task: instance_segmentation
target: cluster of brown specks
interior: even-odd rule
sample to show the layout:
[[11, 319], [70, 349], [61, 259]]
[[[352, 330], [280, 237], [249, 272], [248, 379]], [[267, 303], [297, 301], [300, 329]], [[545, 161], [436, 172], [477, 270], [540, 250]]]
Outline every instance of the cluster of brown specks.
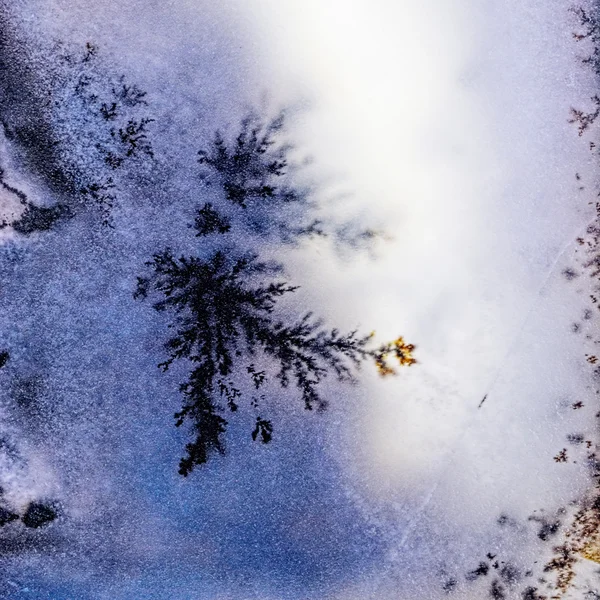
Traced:
[[[600, 434], [600, 411], [596, 416], [595, 433], [586, 436], [572, 435], [567, 437], [567, 441], [575, 447], [578, 457], [582, 454], [593, 484], [586, 496], [572, 505], [573, 511], [561, 544], [553, 548], [553, 557], [544, 565], [544, 572], [553, 575], [555, 580], [549, 599], [556, 600], [571, 596], [573, 592], [580, 596], [599, 598], [596, 592], [589, 590], [575, 589], [576, 574], [585, 570], [586, 566], [600, 564]], [[582, 257], [580, 262], [584, 272], [590, 276], [593, 286], [589, 298], [592, 310], [585, 310], [584, 320], [591, 320], [596, 310], [600, 310], [600, 226], [600, 202], [590, 203], [595, 206], [595, 219], [588, 227], [584, 237], [578, 237], [576, 241], [579, 247], [576, 253]], [[600, 75], [600, 18], [597, 6], [593, 6], [589, 11], [579, 7], [571, 9], [578, 21], [579, 30], [572, 35], [576, 41], [588, 40], [592, 51], [583, 62]], [[569, 122], [576, 125], [579, 136], [593, 137], [588, 141], [590, 151], [597, 155], [597, 120], [600, 116], [600, 97], [596, 95], [591, 98], [591, 109], [587, 111], [572, 108]], [[584, 359], [592, 367], [594, 380], [600, 377], [599, 357], [594, 353], [587, 353]], [[564, 447], [553, 459], [558, 463], [569, 462], [568, 450]], [[600, 343], [592, 334], [586, 336], [586, 340], [596, 344]], [[572, 405], [573, 409], [581, 409], [584, 405], [581, 401]], [[569, 269], [564, 273], [567, 280], [571, 271], [576, 276], [575, 270]], [[572, 329], [576, 333], [580, 331], [581, 325], [575, 324]], [[581, 177], [578, 172], [576, 178], [579, 183]]]

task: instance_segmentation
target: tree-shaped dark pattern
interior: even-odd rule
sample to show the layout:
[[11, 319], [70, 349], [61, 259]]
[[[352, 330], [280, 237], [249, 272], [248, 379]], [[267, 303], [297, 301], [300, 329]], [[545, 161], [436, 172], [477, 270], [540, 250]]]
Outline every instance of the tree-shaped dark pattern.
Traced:
[[[180, 471], [185, 476], [197, 465], [206, 462], [211, 452], [224, 452], [222, 437], [228, 424], [216, 399], [225, 397], [230, 412], [235, 412], [241, 392], [229, 381], [238, 361], [249, 360], [245, 370], [250, 377], [250, 383], [258, 390], [272, 375], [284, 389], [292, 385], [298, 389], [307, 410], [326, 408], [326, 403], [317, 387], [331, 371], [339, 381], [354, 382], [353, 372], [365, 358], [380, 356], [381, 350], [366, 349], [371, 335], [361, 336], [355, 331], [346, 334], [324, 328], [322, 322], [309, 313], [290, 326], [275, 315], [277, 300], [298, 289], [281, 280], [265, 281], [267, 276], [278, 277], [280, 269], [250, 256], [232, 260], [222, 251], [217, 251], [208, 259], [176, 257], [168, 250], [154, 256], [149, 265], [154, 272], [148, 277], [138, 279], [137, 297], [158, 296], [153, 307], [159, 311], [171, 311], [177, 316], [174, 323], [175, 333], [165, 344], [170, 357], [159, 366], [166, 370], [177, 359], [187, 359], [194, 365], [189, 378], [181, 387], [185, 400], [182, 410], [176, 414], [177, 426], [189, 418], [193, 423], [196, 439], [187, 446], [187, 457], [181, 460]], [[253, 438], [268, 442], [272, 434], [272, 424], [258, 416]], [[258, 354], [267, 366], [264, 371], [257, 371], [252, 361]], [[268, 365], [276, 368], [269, 374]]]
[[[206, 238], [204, 256], [175, 256], [170, 249], [156, 254], [147, 264], [151, 274], [139, 278], [135, 297], [152, 299], [155, 310], [171, 312], [176, 319], [169, 325], [176, 333], [164, 343], [169, 358], [158, 366], [166, 370], [177, 360], [188, 361], [192, 367], [189, 377], [179, 388], [184, 397], [183, 408], [175, 415], [177, 427], [189, 420], [194, 430], [194, 438], [180, 464], [180, 473], [185, 476], [215, 453], [224, 453], [224, 436], [228, 423], [224, 415], [238, 411], [240, 399], [267, 384], [296, 389], [307, 410], [324, 409], [327, 403], [318, 387], [330, 373], [341, 382], [355, 383], [355, 371], [364, 360], [371, 359], [382, 376], [394, 374], [388, 359], [395, 358], [400, 366], [409, 366], [415, 362], [412, 353], [414, 347], [400, 338], [375, 348], [368, 346], [374, 335], [359, 335], [356, 330], [344, 334], [334, 328], [330, 330], [310, 312], [298, 319], [292, 317], [278, 306], [278, 300], [298, 290], [282, 278], [282, 264], [264, 262], [241, 246], [241, 241], [252, 243], [254, 233], [260, 235], [275, 230], [284, 240], [314, 234], [315, 225], [306, 219], [312, 205], [308, 200], [308, 193], [288, 177], [288, 151], [292, 147], [278, 141], [284, 117], [263, 121], [252, 114], [242, 121], [238, 136], [229, 143], [217, 132], [209, 149], [199, 152], [205, 182], [216, 187], [223, 193], [218, 207], [207, 201], [198, 209], [192, 226], [197, 237]], [[267, 443], [273, 438], [273, 424], [258, 413], [259, 404], [265, 393], [258, 398], [250, 394], [251, 404], [257, 412], [252, 438]], [[224, 236], [225, 245], [213, 244], [215, 235]], [[261, 222], [260, 230], [249, 231], [247, 225]]]

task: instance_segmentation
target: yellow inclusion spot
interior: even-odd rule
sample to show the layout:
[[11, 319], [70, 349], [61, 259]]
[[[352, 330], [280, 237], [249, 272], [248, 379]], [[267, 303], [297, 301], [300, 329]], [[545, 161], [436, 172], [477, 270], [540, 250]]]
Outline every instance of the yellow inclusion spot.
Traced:
[[581, 552], [582, 556], [587, 559], [600, 564], [600, 546], [596, 540], [585, 546]]
[[412, 355], [412, 353], [415, 348], [414, 344], [406, 344], [403, 337], [399, 337], [393, 342], [394, 348], [394, 353], [398, 361], [401, 366], [410, 366], [416, 363], [416, 359]]
[[379, 374], [383, 377], [397, 373], [388, 363], [388, 358], [392, 353], [397, 360], [400, 366], [411, 366], [417, 362], [412, 353], [415, 348], [414, 344], [407, 344], [401, 336], [394, 341], [382, 346], [375, 357], [375, 364]]

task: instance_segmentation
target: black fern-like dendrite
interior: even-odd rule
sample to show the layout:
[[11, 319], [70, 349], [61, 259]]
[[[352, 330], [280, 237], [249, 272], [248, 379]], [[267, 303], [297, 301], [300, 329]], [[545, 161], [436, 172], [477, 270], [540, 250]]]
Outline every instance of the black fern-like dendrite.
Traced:
[[308, 187], [300, 185], [294, 176], [300, 167], [289, 158], [291, 146], [281, 141], [284, 127], [284, 113], [270, 120], [263, 120], [251, 112], [241, 122], [238, 134], [233, 138], [225, 137], [217, 131], [207, 149], [200, 150], [198, 161], [202, 167], [201, 178], [207, 185], [219, 187], [232, 215], [237, 215], [238, 220], [253, 234], [265, 237], [272, 236], [288, 243], [304, 238], [326, 237], [330, 234], [324, 222], [313, 214], [316, 205]]
[[[138, 279], [136, 298], [151, 297], [155, 310], [172, 312], [176, 317], [170, 326], [176, 332], [165, 344], [169, 358], [159, 366], [166, 370], [174, 361], [187, 360], [192, 367], [189, 377], [180, 389], [184, 397], [183, 408], [175, 415], [177, 427], [190, 420], [194, 430], [194, 440], [186, 446], [187, 456], [180, 461], [180, 473], [185, 476], [197, 465], [205, 463], [211, 454], [224, 452], [223, 436], [227, 428], [226, 412], [236, 412], [243, 397], [250, 394], [250, 405], [258, 411], [260, 400], [246, 390], [256, 391], [269, 383], [297, 390], [307, 410], [326, 408], [326, 401], [319, 392], [319, 385], [330, 373], [340, 381], [354, 382], [354, 373], [364, 360], [371, 359], [382, 376], [395, 373], [389, 364], [390, 357], [407, 366], [415, 362], [411, 354], [414, 347], [401, 338], [373, 349], [366, 347], [373, 335], [359, 336], [355, 330], [345, 335], [334, 329], [328, 330], [310, 312], [298, 321], [283, 320], [284, 314], [276, 310], [279, 299], [297, 289], [281, 279], [282, 265], [264, 263], [237, 246], [245, 234], [229, 241], [237, 245], [208, 253], [208, 258], [176, 256], [168, 249], [155, 255], [148, 264], [150, 275]], [[288, 146], [279, 142], [277, 135], [283, 127], [283, 116], [264, 122], [252, 115], [242, 121], [240, 132], [233, 142], [228, 143], [217, 132], [209, 151], [200, 151], [200, 163], [206, 167], [203, 177], [209, 184], [219, 186], [224, 195], [218, 207], [207, 201], [197, 212], [193, 226], [197, 237], [243, 232], [261, 234], [274, 229], [283, 239], [325, 234], [320, 220], [307, 220], [309, 206], [307, 195], [288, 178]], [[257, 413], [252, 438], [267, 443], [273, 438], [273, 424]]]
[[277, 146], [274, 135], [283, 128], [283, 114], [267, 124], [261, 123], [253, 114], [243, 119], [240, 131], [233, 144], [227, 144], [220, 132], [216, 133], [210, 150], [199, 150], [199, 163], [210, 167], [214, 173], [218, 174], [220, 184], [223, 188], [229, 201], [242, 207], [247, 207], [249, 202], [259, 200], [296, 201], [300, 199], [299, 191], [285, 185], [279, 178], [285, 175], [289, 166], [286, 146]]
[[227, 217], [219, 214], [217, 210], [216, 211], [211, 203], [207, 203], [199, 210], [195, 220], [194, 227], [198, 237], [215, 233], [222, 234], [227, 233], [231, 228], [231, 220]]
[[[240, 372], [239, 363], [247, 362], [245, 371], [250, 376], [249, 385], [258, 389], [273, 377], [283, 388], [297, 387], [307, 410], [324, 408], [326, 404], [317, 387], [331, 371], [340, 381], [354, 382], [353, 370], [365, 359], [376, 354], [365, 347], [371, 336], [359, 336], [355, 331], [347, 334], [323, 328], [321, 321], [308, 314], [293, 324], [286, 324], [274, 314], [278, 299], [298, 289], [280, 280], [266, 280], [277, 276], [277, 268], [259, 261], [254, 256], [230, 260], [223, 251], [217, 251], [208, 259], [176, 257], [168, 250], [155, 256], [149, 264], [153, 272], [148, 278], [139, 278], [136, 297], [154, 297], [154, 308], [159, 311], [169, 311], [177, 315], [174, 322], [175, 334], [165, 344], [170, 357], [159, 366], [166, 370], [175, 360], [186, 359], [193, 365], [189, 378], [181, 387], [185, 400], [182, 410], [175, 415], [179, 427], [187, 418], [193, 422], [196, 439], [187, 446], [187, 457], [180, 462], [180, 472], [185, 476], [197, 465], [206, 462], [211, 452], [224, 452], [222, 434], [226, 431], [227, 423], [218, 399], [225, 399], [229, 410], [235, 413], [241, 393], [230, 380], [233, 375]], [[258, 416], [252, 437], [266, 443], [272, 439], [272, 423]], [[258, 371], [252, 361], [260, 358], [265, 370]]]
[[569, 10], [575, 15], [579, 22], [581, 30], [572, 34], [576, 41], [589, 40], [592, 46], [592, 50], [590, 54], [583, 59], [584, 64], [588, 65], [593, 69], [595, 73], [600, 74], [600, 19], [596, 8], [587, 10], [582, 7], [573, 7]]

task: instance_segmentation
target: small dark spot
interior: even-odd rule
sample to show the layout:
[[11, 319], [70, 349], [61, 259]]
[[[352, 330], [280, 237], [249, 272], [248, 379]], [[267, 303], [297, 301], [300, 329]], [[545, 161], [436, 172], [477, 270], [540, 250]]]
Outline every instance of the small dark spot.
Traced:
[[501, 579], [507, 584], [511, 586], [515, 584], [520, 580], [521, 576], [519, 570], [513, 565], [509, 563], [504, 566], [499, 572]]
[[554, 461], [558, 463], [564, 463], [568, 461], [567, 451], [564, 447], [555, 457], [554, 455]]
[[590, 470], [592, 477], [600, 477], [600, 462], [597, 457], [595, 453], [590, 453], [586, 458], [585, 463], [588, 469]]
[[497, 520], [497, 524], [502, 527], [516, 527], [517, 523], [515, 519], [508, 516], [504, 514], [502, 514]]
[[41, 376], [35, 375], [27, 377], [19, 377], [14, 379], [11, 385], [10, 393], [16, 404], [20, 408], [25, 411], [29, 416], [41, 417], [41, 403], [43, 399], [45, 388], [44, 381]]
[[547, 522], [543, 523], [538, 533], [538, 538], [542, 540], [542, 541], [546, 541], [557, 533], [560, 527], [560, 521], [556, 521], [554, 522]]
[[451, 593], [456, 587], [458, 582], [455, 578], [450, 578], [444, 583], [442, 587], [443, 591], [447, 593]]
[[505, 600], [506, 597], [505, 592], [505, 588], [501, 584], [499, 580], [494, 580], [491, 585], [490, 592], [490, 597], [494, 600]]
[[38, 528], [48, 524], [57, 518], [58, 514], [54, 507], [48, 504], [38, 503], [34, 502], [29, 505], [21, 520], [26, 527], [34, 528]]
[[585, 309], [583, 313], [583, 319], [585, 320], [589, 320], [591, 319], [593, 315], [593, 311], [589, 309]]
[[568, 434], [566, 439], [570, 444], [577, 445], [581, 444], [584, 442], [584, 438], [583, 434]]
[[524, 591], [522, 595], [522, 599], [525, 600], [545, 600], [546, 597], [538, 594], [537, 591], [538, 588], [533, 587], [529, 587], [524, 590]]
[[487, 575], [489, 571], [489, 565], [484, 562], [480, 562], [479, 566], [475, 570], [471, 571], [465, 576], [468, 581], [473, 581], [479, 578]]
[[0, 507], [0, 527], [1, 527], [9, 523], [18, 519], [19, 517], [18, 515], [4, 508]]
[[578, 277], [578, 273], [572, 268], [570, 267], [566, 267], [562, 272], [563, 276], [569, 281], [570, 281]]

